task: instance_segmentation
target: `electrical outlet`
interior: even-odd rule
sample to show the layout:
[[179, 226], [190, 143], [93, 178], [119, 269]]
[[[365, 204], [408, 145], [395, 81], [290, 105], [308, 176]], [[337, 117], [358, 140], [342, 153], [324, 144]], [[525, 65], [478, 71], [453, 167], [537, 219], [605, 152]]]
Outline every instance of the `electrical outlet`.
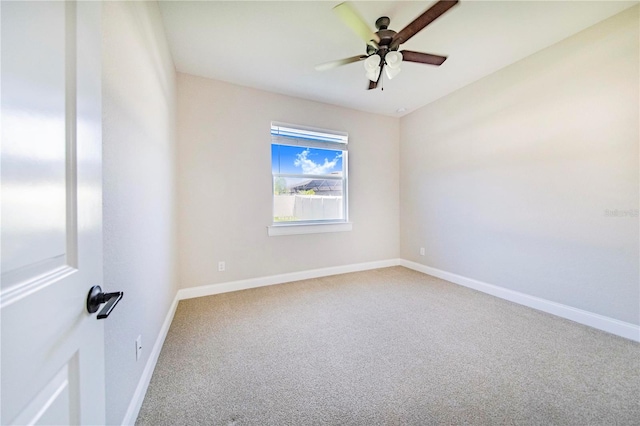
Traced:
[[226, 270], [226, 266], [225, 261], [222, 261], [218, 262], [218, 271], [221, 272], [225, 271]]
[[425, 256], [425, 248], [423, 247], [421, 248], [420, 249], [420, 254], [421, 256]]
[[137, 362], [140, 358], [142, 354], [142, 337], [143, 336], [139, 335], [136, 340], [136, 360]]

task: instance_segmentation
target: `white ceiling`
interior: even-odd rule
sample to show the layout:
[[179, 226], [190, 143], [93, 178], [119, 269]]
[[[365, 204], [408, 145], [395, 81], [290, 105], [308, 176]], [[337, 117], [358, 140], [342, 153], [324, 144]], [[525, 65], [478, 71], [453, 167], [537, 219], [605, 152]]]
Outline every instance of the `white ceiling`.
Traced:
[[[178, 71], [264, 90], [390, 116], [401, 116], [576, 33], [637, 3], [611, 1], [468, 1], [463, 0], [407, 42], [401, 48], [449, 56], [441, 67], [412, 63], [403, 64], [401, 73], [391, 81], [384, 80], [384, 90], [365, 90], [367, 83], [362, 63], [354, 63], [326, 71], [315, 71], [314, 66], [320, 63], [365, 53], [365, 45], [331, 10], [340, 1], [160, 1], [160, 7], [171, 51]], [[436, 1], [426, 1], [360, 1], [351, 3], [375, 32], [374, 21], [381, 16], [390, 16], [390, 29], [399, 31]]]

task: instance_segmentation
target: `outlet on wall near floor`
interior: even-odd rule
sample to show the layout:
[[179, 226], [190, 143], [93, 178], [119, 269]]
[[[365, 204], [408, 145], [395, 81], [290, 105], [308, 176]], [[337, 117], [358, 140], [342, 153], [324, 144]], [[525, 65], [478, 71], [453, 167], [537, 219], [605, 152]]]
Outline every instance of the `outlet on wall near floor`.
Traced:
[[225, 261], [221, 261], [219, 262], [218, 263], [218, 271], [221, 272], [225, 271], [226, 269]]
[[136, 340], [136, 360], [137, 362], [140, 358], [142, 353], [142, 339], [141, 335], [139, 335]]
[[425, 248], [423, 247], [421, 248], [420, 249], [420, 254], [421, 256], [425, 256]]

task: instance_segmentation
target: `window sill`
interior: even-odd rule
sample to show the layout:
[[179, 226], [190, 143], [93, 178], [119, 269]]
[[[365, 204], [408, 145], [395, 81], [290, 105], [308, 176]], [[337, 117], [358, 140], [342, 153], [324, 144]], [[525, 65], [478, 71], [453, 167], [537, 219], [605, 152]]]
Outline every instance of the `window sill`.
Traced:
[[294, 224], [296, 225], [288, 224], [276, 225], [268, 226], [268, 236], [275, 236], [305, 234], [340, 232], [352, 231], [352, 222], [343, 222], [341, 223], [332, 223], [320, 224], [316, 223], [312, 224]]

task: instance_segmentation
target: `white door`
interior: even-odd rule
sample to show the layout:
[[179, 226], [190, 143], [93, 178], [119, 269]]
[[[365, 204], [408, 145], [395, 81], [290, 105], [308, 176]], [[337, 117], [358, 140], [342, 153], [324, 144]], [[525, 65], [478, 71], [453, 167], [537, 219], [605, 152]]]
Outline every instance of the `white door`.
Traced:
[[4, 0], [0, 3], [1, 25], [1, 144], [2, 210], [0, 308], [1, 332], [1, 401], [0, 424], [103, 424], [105, 420], [104, 395], [104, 353], [103, 322], [86, 311], [85, 302], [89, 288], [102, 284], [101, 151], [101, 15], [101, 5], [97, 2], [13, 2]]

